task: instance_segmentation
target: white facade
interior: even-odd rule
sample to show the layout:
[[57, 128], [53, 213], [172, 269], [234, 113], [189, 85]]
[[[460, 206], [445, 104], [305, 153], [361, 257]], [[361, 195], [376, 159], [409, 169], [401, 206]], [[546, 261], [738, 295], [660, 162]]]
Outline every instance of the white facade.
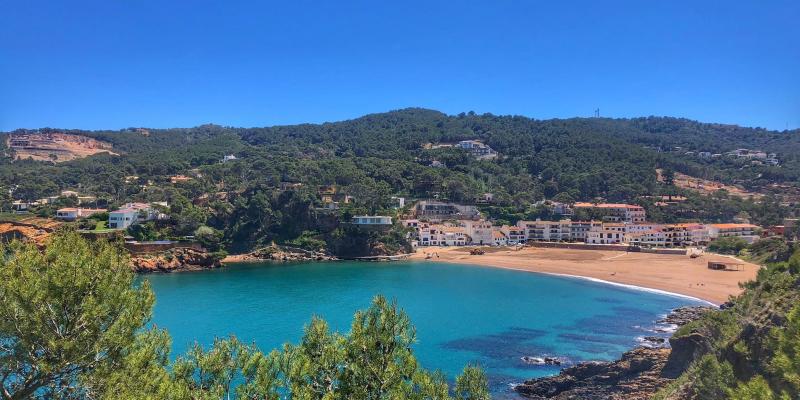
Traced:
[[630, 223], [644, 223], [646, 220], [646, 213], [643, 207], [635, 205], [611, 203], [603, 203], [599, 204], [587, 203], [577, 203], [572, 207], [576, 208], [597, 209], [602, 210], [608, 214], [606, 218], [610, 221]]
[[755, 242], [759, 237], [756, 232], [757, 226], [750, 224], [740, 224], [732, 223], [730, 224], [713, 224], [707, 225], [709, 237], [711, 240], [724, 237], [739, 237], [745, 240], [749, 243]]
[[483, 220], [477, 221], [464, 221], [463, 224], [465, 229], [465, 233], [471, 238], [471, 243], [481, 245], [489, 245], [494, 243], [493, 232], [494, 230], [491, 222]]
[[130, 226], [138, 222], [139, 210], [134, 209], [130, 208], [122, 209], [110, 212], [109, 215], [108, 227], [112, 229], [126, 229]]
[[500, 230], [506, 238], [507, 244], [513, 245], [520, 244], [524, 244], [527, 240], [525, 229], [518, 226], [511, 226], [505, 225], [500, 228]]

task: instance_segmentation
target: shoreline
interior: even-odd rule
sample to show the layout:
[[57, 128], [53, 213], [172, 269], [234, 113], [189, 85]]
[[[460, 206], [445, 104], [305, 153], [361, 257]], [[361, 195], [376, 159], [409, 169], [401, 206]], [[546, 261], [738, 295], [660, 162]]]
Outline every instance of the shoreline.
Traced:
[[716, 307], [720, 305], [701, 298], [675, 292], [642, 286], [620, 283], [602, 279], [584, 276], [556, 273], [531, 271], [522, 269], [510, 268], [502, 268], [506, 269], [524, 272], [541, 274], [545, 275], [582, 280], [620, 287], [629, 289], [639, 291], [686, 299], [703, 303], [707, 305]]
[[[707, 261], [730, 260], [728, 256], [709, 254], [693, 259], [687, 256], [604, 250], [585, 250], [527, 247], [517, 250], [506, 248], [484, 247], [485, 255], [469, 255], [470, 246], [460, 247], [428, 247], [419, 249], [409, 260], [441, 262], [540, 273], [577, 279], [583, 279], [627, 288], [683, 298], [717, 306], [726, 302], [730, 296], [738, 295], [743, 290], [738, 284], [754, 279], [760, 266], [742, 261], [742, 267], [736, 271], [716, 271], [707, 269]], [[437, 255], [429, 259], [425, 258], [427, 254]]]

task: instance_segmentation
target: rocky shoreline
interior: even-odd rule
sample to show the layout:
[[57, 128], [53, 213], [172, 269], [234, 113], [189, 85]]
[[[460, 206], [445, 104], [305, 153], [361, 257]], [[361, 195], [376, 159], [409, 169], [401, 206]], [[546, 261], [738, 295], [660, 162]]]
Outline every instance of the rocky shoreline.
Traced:
[[254, 251], [245, 254], [231, 255], [222, 260], [222, 263], [243, 262], [280, 261], [286, 262], [303, 261], [336, 261], [340, 259], [325, 252], [319, 252], [285, 246], [274, 245], [254, 250]]
[[212, 255], [210, 253], [190, 248], [174, 248], [155, 255], [148, 255], [136, 256], [131, 258], [131, 263], [133, 271], [137, 273], [170, 272], [197, 271], [218, 268], [222, 266], [221, 262]]
[[[658, 340], [653, 340], [655, 345], [638, 347], [623, 354], [620, 359], [612, 362], [586, 362], [564, 369], [556, 376], [540, 378], [529, 380], [515, 387], [516, 392], [528, 399], [541, 400], [549, 399], [560, 400], [643, 400], [651, 398], [655, 393], [677, 377], [689, 364], [693, 358], [695, 346], [690, 343], [683, 343], [690, 338], [669, 338], [670, 349]], [[676, 309], [656, 323], [681, 326], [698, 318], [713, 308], [705, 306], [683, 307]]]

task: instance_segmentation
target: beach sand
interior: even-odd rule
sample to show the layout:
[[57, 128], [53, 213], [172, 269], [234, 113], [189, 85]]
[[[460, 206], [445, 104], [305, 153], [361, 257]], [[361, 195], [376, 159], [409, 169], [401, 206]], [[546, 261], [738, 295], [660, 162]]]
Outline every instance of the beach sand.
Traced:
[[739, 283], [755, 279], [759, 266], [751, 263], [744, 263], [735, 271], [727, 270], [723, 271], [707, 269], [707, 262], [717, 260], [732, 261], [730, 257], [708, 254], [693, 259], [685, 255], [668, 255], [598, 250], [579, 250], [525, 247], [519, 250], [508, 248], [484, 248], [485, 255], [469, 255], [470, 247], [425, 247], [418, 250], [410, 259], [425, 261], [426, 253], [439, 253], [428, 261], [467, 264], [535, 272], [578, 276], [670, 292], [698, 298], [716, 304], [721, 304], [728, 300], [729, 296], [741, 293]]

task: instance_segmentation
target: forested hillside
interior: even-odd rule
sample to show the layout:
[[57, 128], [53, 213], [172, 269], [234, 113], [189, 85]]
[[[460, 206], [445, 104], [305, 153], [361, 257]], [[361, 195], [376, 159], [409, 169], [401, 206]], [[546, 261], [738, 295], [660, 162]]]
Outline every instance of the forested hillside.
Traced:
[[[394, 195], [415, 198], [435, 197], [468, 204], [487, 191], [495, 196], [492, 204], [481, 206], [485, 213], [501, 222], [548, 216], [538, 202], [547, 198], [562, 201], [601, 200], [642, 204], [656, 221], [698, 220], [727, 221], [744, 210], [756, 223], [773, 224], [795, 212], [800, 174], [800, 131], [780, 132], [659, 117], [630, 119], [578, 118], [562, 120], [536, 120], [525, 117], [467, 113], [451, 116], [427, 109], [404, 109], [340, 122], [257, 128], [238, 128], [207, 125], [185, 129], [127, 129], [119, 131], [85, 131], [45, 129], [89, 136], [112, 144], [119, 156], [105, 154], [59, 163], [0, 158], [0, 186], [13, 189], [13, 199], [34, 200], [68, 188], [99, 196], [110, 207], [131, 200], [170, 202], [175, 219], [185, 222], [173, 234], [185, 234], [205, 223], [223, 232], [226, 240], [285, 241], [314, 236], [332, 227], [314, 209], [320, 205], [316, 187], [333, 183], [356, 200], [338, 215], [386, 212]], [[766, 195], [755, 202], [719, 192], [707, 197], [657, 180], [657, 168], [663, 169], [668, 177], [677, 172], [739, 186]], [[777, 154], [779, 166], [733, 157], [697, 157], [698, 152], [723, 153], [741, 148]], [[481, 140], [499, 153], [495, 159], [480, 159], [459, 148], [437, 146], [469, 139]], [[689, 198], [681, 205], [660, 206], [644, 195], [681, 194]], [[292, 195], [280, 194], [281, 182], [300, 183]], [[191, 175], [191, 181], [171, 184], [170, 176]], [[235, 155], [236, 161], [221, 163], [224, 155]]]

